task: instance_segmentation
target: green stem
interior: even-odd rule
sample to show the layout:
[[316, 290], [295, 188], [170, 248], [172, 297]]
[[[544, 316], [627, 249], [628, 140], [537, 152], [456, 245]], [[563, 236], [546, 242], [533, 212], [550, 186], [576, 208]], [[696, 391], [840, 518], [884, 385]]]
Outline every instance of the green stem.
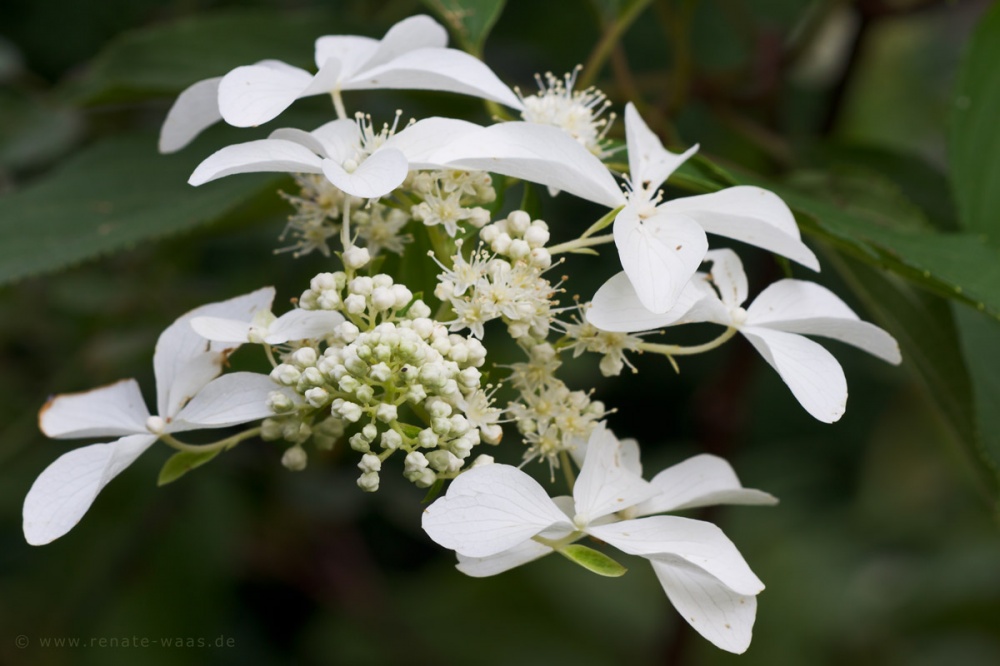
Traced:
[[669, 357], [684, 355], [692, 355], [702, 353], [717, 348], [734, 336], [738, 332], [738, 328], [730, 327], [717, 338], [701, 345], [685, 347], [686, 346], [658, 344], [642, 342], [638, 345], [638, 349], [642, 351], [663, 354]]
[[572, 493], [575, 483], [575, 476], [571, 466], [571, 461], [567, 451], [563, 450], [559, 453], [560, 459], [560, 465], [562, 468], [567, 484], [569, 492]]
[[609, 243], [614, 241], [613, 233], [602, 236], [597, 236], [589, 238], [582, 238], [555, 245], [548, 248], [550, 255], [554, 255], [566, 252], [571, 252], [583, 248]]
[[561, 539], [553, 540], [538, 536], [532, 537], [533, 540], [552, 549], [557, 552], [561, 551], [566, 546], [571, 544], [584, 536], [584, 532], [580, 531], [575, 531]]
[[235, 446], [245, 440], [260, 435], [262, 428], [256, 427], [210, 444], [200, 445], [194, 445], [185, 443], [178, 440], [171, 434], [164, 434], [160, 436], [161, 441], [174, 448], [180, 451], [198, 453], [209, 452], [217, 450], [226, 450]]
[[264, 343], [263, 345], [266, 356], [272, 367], [277, 367], [278, 364], [275, 359], [271, 345]]
[[457, 250], [455, 239], [449, 236], [440, 225], [434, 225], [425, 227], [434, 252], [435, 257], [445, 266], [450, 267], [453, 265], [452, 258], [455, 254]]
[[343, 102], [340, 89], [339, 88], [332, 91], [331, 95], [336, 113], [338, 119], [346, 119], [347, 117], [346, 111]]
[[589, 87], [593, 84], [615, 46], [630, 26], [648, 6], [652, 0], [637, 0], [606, 28], [604, 33], [588, 59], [581, 76], [578, 80], [578, 86], [581, 90]]

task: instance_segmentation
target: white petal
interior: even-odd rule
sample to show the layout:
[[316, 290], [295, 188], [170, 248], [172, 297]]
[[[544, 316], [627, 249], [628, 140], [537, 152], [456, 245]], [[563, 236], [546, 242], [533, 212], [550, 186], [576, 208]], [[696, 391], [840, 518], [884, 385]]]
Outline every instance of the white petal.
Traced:
[[342, 62], [331, 60], [321, 66], [307, 87], [299, 93], [298, 97], [300, 98], [314, 95], [330, 93], [338, 88], [340, 79], [342, 78]]
[[[196, 333], [190, 323], [196, 317], [207, 316], [250, 321], [256, 311], [270, 309], [275, 293], [271, 286], [250, 293], [219, 302], [207, 304], [194, 309], [180, 317], [160, 335], [156, 345], [153, 362], [157, 385], [157, 397], [158, 412], [161, 417], [168, 418], [176, 414], [185, 401], [213, 377], [217, 375], [225, 355], [237, 346], [229, 343], [211, 343]], [[200, 385], [195, 385], [194, 377], [206, 377]], [[208, 374], [213, 369], [215, 374]]]
[[758, 490], [743, 488], [729, 463], [723, 459], [709, 454], [701, 454], [665, 469], [655, 476], [649, 483], [661, 493], [635, 508], [639, 516], [690, 508], [720, 504], [771, 505], [777, 504], [777, 498]]
[[841, 367], [834, 357], [819, 344], [797, 334], [761, 327], [745, 327], [740, 331], [780, 376], [806, 411], [821, 422], [830, 423], [837, 421], [846, 410], [847, 392], [846, 380]]
[[585, 460], [573, 489], [576, 515], [574, 522], [589, 523], [594, 520], [638, 504], [650, 498], [656, 492], [646, 481], [626, 467], [626, 459], [616, 436], [601, 423], [593, 431], [588, 440]]
[[197, 186], [216, 179], [234, 174], [259, 172], [322, 173], [321, 158], [305, 147], [292, 141], [277, 139], [265, 139], [227, 146], [217, 151], [200, 163], [188, 180], [189, 184]]
[[230, 426], [268, 417], [274, 415], [266, 403], [269, 395], [280, 388], [268, 375], [248, 372], [237, 372], [226, 374], [211, 381], [195, 395], [168, 425], [167, 432], [178, 432], [200, 428], [216, 428]]
[[298, 309], [293, 309], [280, 317], [270, 325], [265, 341], [272, 345], [292, 341], [322, 338], [332, 334], [334, 328], [344, 321], [344, 316], [337, 312], [327, 311], [313, 311]]
[[665, 149], [660, 140], [647, 126], [632, 103], [628, 102], [625, 111], [625, 120], [630, 176], [633, 187], [655, 192], [679, 166], [698, 150], [698, 145], [694, 146], [682, 154], [675, 154]]
[[716, 646], [732, 653], [741, 654], [750, 646], [757, 605], [755, 596], [739, 594], [698, 568], [681, 562], [669, 564], [653, 560], [653, 568], [670, 601], [687, 622], [700, 634]]
[[463, 140], [472, 133], [484, 128], [471, 122], [449, 118], [433, 117], [418, 121], [389, 138], [382, 147], [398, 149], [408, 158], [410, 170], [436, 168], [440, 165], [432, 161], [433, 155], [449, 143]]
[[404, 181], [409, 171], [408, 161], [401, 151], [390, 148], [381, 148], [365, 159], [352, 173], [348, 173], [340, 164], [331, 160], [322, 160], [323, 173], [332, 184], [348, 194], [362, 198], [378, 198], [391, 192]]
[[198, 335], [210, 341], [233, 344], [242, 344], [247, 342], [251, 326], [249, 322], [216, 317], [196, 317], [191, 320], [191, 326]]
[[390, 62], [409, 52], [431, 48], [436, 49], [443, 49], [447, 44], [448, 37], [446, 29], [427, 15], [417, 15], [403, 20], [393, 25], [379, 42], [375, 51], [361, 66], [365, 71]]
[[317, 69], [321, 68], [331, 59], [341, 63], [341, 79], [350, 77], [377, 51], [379, 41], [368, 37], [356, 36], [324, 36], [316, 39], [314, 56]]
[[200, 81], [190, 86], [180, 94], [168, 112], [160, 133], [158, 148], [161, 153], [173, 153], [183, 148], [205, 129], [222, 119], [218, 103], [218, 91], [222, 76]]
[[732, 543], [717, 526], [707, 522], [672, 516], [653, 516], [598, 526], [588, 527], [587, 532], [624, 552], [668, 563], [683, 560], [705, 571], [736, 592], [746, 595], [758, 594], [764, 587]]
[[221, 116], [227, 123], [239, 127], [250, 127], [259, 125], [277, 116], [303, 94], [315, 78], [305, 70], [288, 66], [277, 68], [268, 63], [237, 67], [224, 76], [219, 87], [218, 103]]
[[[693, 315], [692, 309], [706, 298], [718, 302], [718, 297], [699, 273], [685, 286], [673, 307], [661, 314], [655, 314], [643, 306], [626, 274], [622, 272], [615, 275], [599, 288], [585, 314], [587, 321], [601, 330], [616, 332], [629, 332], [646, 331], [681, 323], [686, 323], [689, 315]], [[708, 321], [699, 317], [696, 321]]]
[[730, 308], [740, 307], [748, 296], [748, 284], [741, 260], [735, 252], [729, 249], [719, 249], [706, 252], [705, 261], [712, 263], [711, 274], [712, 281], [718, 289], [722, 302]]
[[488, 557], [467, 557], [460, 554], [457, 555], [458, 562], [457, 569], [467, 575], [474, 577], [488, 577], [504, 572], [540, 558], [553, 552], [551, 548], [532, 540], [528, 540], [512, 548]]
[[23, 529], [27, 542], [32, 545], [44, 545], [65, 534], [79, 522], [103, 487], [156, 441], [156, 436], [146, 434], [129, 436], [109, 443], [95, 444], [73, 450], [61, 456], [44, 470], [34, 482], [25, 499], [23, 510]]
[[802, 242], [794, 217], [784, 202], [772, 192], [754, 186], [737, 186], [713, 193], [676, 199], [659, 205], [662, 209], [689, 216], [700, 224], [706, 232], [727, 237], [756, 246], [786, 257], [814, 270], [819, 270], [819, 263], [812, 251]]
[[860, 321], [857, 315], [833, 292], [815, 283], [786, 279], [772, 284], [758, 296], [748, 310], [747, 325], [768, 327], [795, 333], [821, 336], [836, 339], [857, 347], [890, 363], [899, 364], [901, 359], [898, 343], [887, 332], [871, 323]]
[[363, 70], [342, 85], [344, 89], [410, 89], [444, 91], [467, 95], [498, 102], [511, 108], [520, 109], [524, 107], [512, 90], [501, 82], [489, 67], [475, 57], [455, 49], [425, 48], [406, 53], [378, 67]]
[[653, 313], [662, 314], [674, 306], [685, 287], [694, 275], [709, 248], [704, 232], [699, 224], [686, 216], [663, 213], [659, 210], [642, 220], [634, 206], [626, 206], [619, 214], [614, 223], [614, 236], [623, 268], [629, 279], [641, 304]]
[[451, 143], [432, 157], [434, 162], [458, 168], [482, 170], [509, 176], [548, 186], [612, 208], [625, 204], [624, 195], [611, 174], [601, 161], [562, 129], [553, 126], [522, 122], [508, 122], [493, 125], [469, 135], [462, 141]]
[[39, 427], [46, 436], [56, 438], [120, 436], [146, 432], [146, 421], [150, 415], [144, 402], [138, 383], [132, 378], [106, 386], [79, 393], [61, 394], [51, 398], [39, 412]]
[[345, 119], [340, 119], [329, 122], [310, 132], [292, 128], [278, 128], [269, 135], [269, 139], [277, 139], [290, 141], [300, 144], [320, 156], [340, 161], [353, 157], [360, 151], [360, 130], [356, 121]]
[[422, 527], [435, 542], [468, 557], [486, 557], [500, 553], [516, 546], [554, 525], [568, 522], [566, 517], [536, 481], [516, 468], [506, 465], [494, 464], [468, 470], [457, 477], [452, 483], [445, 497], [439, 498], [423, 511]]

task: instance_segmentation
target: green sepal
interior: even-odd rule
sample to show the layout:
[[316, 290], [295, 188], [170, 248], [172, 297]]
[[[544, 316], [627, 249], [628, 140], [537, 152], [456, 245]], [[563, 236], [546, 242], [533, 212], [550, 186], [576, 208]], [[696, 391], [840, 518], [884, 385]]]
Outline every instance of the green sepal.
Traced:
[[157, 486], [163, 486], [176, 480], [190, 471], [205, 464], [213, 459], [223, 450], [221, 448], [202, 452], [182, 451], [176, 453], [169, 458], [161, 469], [157, 482]]
[[605, 577], [621, 577], [628, 569], [604, 553], [580, 544], [570, 544], [557, 551], [571, 561], [592, 572]]
[[404, 436], [414, 440], [418, 437], [422, 429], [421, 427], [408, 423], [397, 421], [398, 426]]
[[619, 207], [610, 211], [605, 215], [589, 227], [581, 236], [581, 238], [586, 238], [606, 228], [612, 224], [623, 207]]

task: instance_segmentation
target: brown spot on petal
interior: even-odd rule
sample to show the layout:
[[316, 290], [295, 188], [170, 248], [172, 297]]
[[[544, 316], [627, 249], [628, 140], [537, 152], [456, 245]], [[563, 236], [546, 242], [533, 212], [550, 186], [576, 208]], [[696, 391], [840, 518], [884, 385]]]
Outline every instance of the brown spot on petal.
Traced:
[[677, 245], [675, 249], [676, 251], [680, 251], [682, 249], [682, 245]]

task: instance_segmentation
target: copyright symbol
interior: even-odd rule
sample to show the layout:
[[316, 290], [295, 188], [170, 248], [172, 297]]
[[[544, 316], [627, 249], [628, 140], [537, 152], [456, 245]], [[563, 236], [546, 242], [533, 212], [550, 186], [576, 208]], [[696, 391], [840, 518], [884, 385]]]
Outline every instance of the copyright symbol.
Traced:
[[24, 649], [29, 646], [30, 640], [26, 635], [18, 635], [15, 639], [15, 646], [20, 649]]

